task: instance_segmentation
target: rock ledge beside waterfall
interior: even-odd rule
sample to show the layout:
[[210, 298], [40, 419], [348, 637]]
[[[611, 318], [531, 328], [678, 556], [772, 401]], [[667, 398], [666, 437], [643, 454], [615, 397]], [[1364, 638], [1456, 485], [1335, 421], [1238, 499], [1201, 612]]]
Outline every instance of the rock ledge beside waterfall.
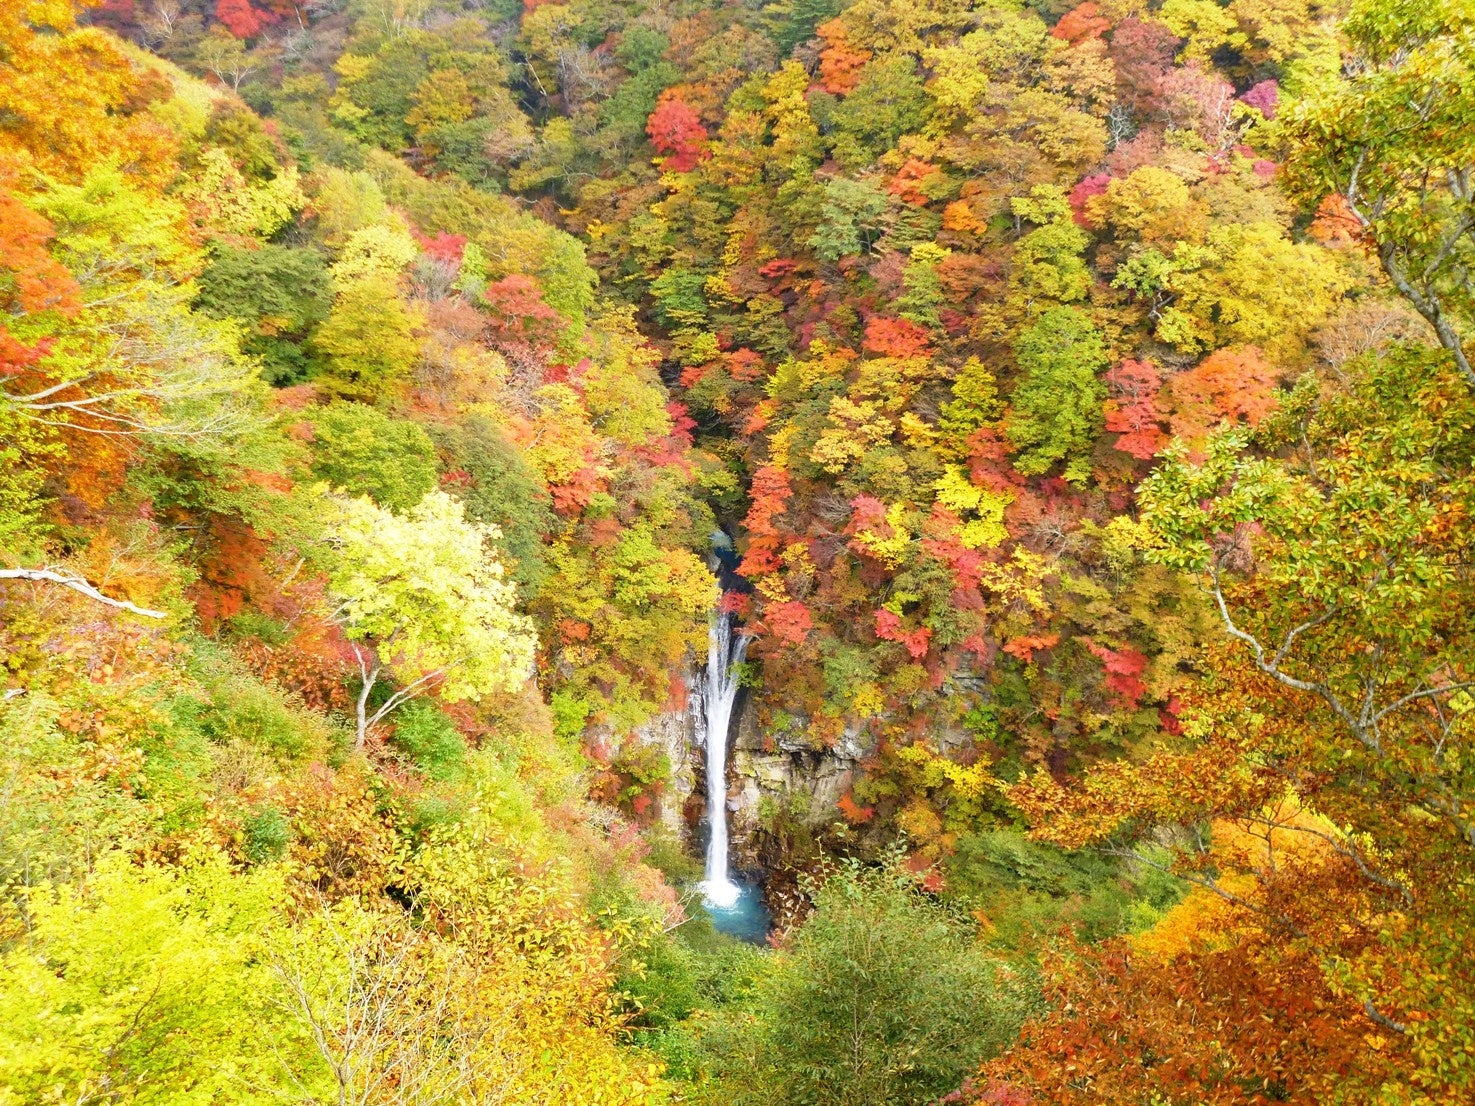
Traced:
[[[738, 703], [727, 775], [731, 841], [738, 867], [756, 867], [765, 815], [782, 808], [798, 819], [820, 825], [834, 821], [837, 800], [849, 789], [861, 761], [875, 752], [871, 737], [848, 730], [832, 749], [816, 749], [786, 732], [768, 734], [760, 727], [753, 699], [744, 695]], [[705, 728], [701, 702], [703, 671], [685, 673], [689, 705], [680, 711], [663, 714], [633, 731], [638, 742], [659, 748], [671, 762], [671, 777], [653, 810], [658, 821], [695, 848], [705, 810]]]

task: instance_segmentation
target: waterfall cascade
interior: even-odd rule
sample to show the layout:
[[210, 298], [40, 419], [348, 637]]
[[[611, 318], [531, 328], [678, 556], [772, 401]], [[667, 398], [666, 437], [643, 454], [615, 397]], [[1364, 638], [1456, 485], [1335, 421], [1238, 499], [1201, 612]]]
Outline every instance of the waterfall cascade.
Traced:
[[742, 890], [728, 875], [728, 821], [726, 767], [730, 725], [739, 687], [734, 667], [742, 661], [749, 638], [735, 631], [733, 614], [718, 612], [713, 619], [709, 633], [709, 654], [706, 672], [704, 699], [708, 817], [710, 830], [702, 889], [708, 905], [719, 908], [730, 908], [737, 903]]

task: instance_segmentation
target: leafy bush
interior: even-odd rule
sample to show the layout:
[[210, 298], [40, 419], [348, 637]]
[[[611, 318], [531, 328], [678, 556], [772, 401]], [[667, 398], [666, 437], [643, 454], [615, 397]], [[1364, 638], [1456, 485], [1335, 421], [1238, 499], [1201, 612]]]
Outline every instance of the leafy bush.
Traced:
[[395, 717], [394, 743], [412, 757], [419, 768], [432, 779], [449, 779], [460, 775], [464, 769], [467, 749], [467, 742], [446, 716], [432, 704], [421, 700], [414, 700], [401, 707]]
[[701, 861], [689, 854], [679, 839], [657, 823], [645, 831], [648, 849], [644, 859], [646, 864], [660, 871], [673, 886], [688, 884], [700, 879], [704, 870]]
[[1001, 830], [963, 836], [945, 865], [949, 895], [963, 905], [986, 912], [995, 942], [1014, 947], [1031, 935], [1040, 935], [1066, 924], [1072, 925], [1082, 939], [1094, 941], [1147, 925], [1182, 896], [1183, 884], [1173, 877], [1146, 866], [1134, 866], [1096, 851], [1069, 852], [1048, 844], [1032, 841], [1016, 830]]
[[245, 820], [243, 827], [244, 837], [243, 852], [252, 863], [268, 863], [283, 858], [292, 839], [292, 830], [290, 822], [282, 812], [273, 806], [265, 806]]
[[491, 420], [477, 415], [456, 428], [436, 430], [437, 441], [454, 456], [470, 481], [461, 494], [469, 519], [498, 526], [502, 535], [500, 544], [509, 559], [511, 573], [525, 598], [533, 598], [550, 573], [542, 547], [543, 535], [554, 528], [555, 518], [547, 489], [522, 454]]
[[276, 646], [284, 644], [289, 638], [288, 632], [280, 623], [254, 608], [245, 608], [225, 620], [230, 632], [244, 638], [255, 638], [267, 645]]
[[634, 1007], [632, 1040], [657, 1054], [666, 1063], [669, 1078], [698, 1081], [720, 1051], [708, 1038], [715, 1023], [717, 1037], [724, 1038], [727, 1026], [751, 1026], [751, 1009], [758, 985], [772, 962], [769, 952], [715, 930], [706, 912], [696, 912], [671, 935], [662, 935], [645, 955], [640, 972], [627, 972], [618, 985], [627, 1005]]
[[549, 703], [554, 722], [554, 733], [560, 740], [570, 743], [577, 742], [584, 732], [585, 724], [593, 710], [592, 704], [585, 698], [567, 689], [558, 689], [551, 694]]
[[680, 942], [662, 934], [642, 950], [639, 966], [620, 979], [619, 989], [632, 1015], [632, 1024], [640, 1028], [655, 1029], [668, 1028], [686, 1019], [701, 1005], [703, 997], [698, 984], [697, 955]]
[[221, 745], [238, 741], [263, 751], [280, 760], [294, 760], [306, 755], [321, 742], [323, 725], [304, 713], [293, 710], [274, 689], [243, 673], [222, 670], [210, 673], [205, 680], [208, 698], [203, 700], [192, 696], [182, 696], [174, 701], [173, 713], [176, 720], [191, 726], [211, 742]]
[[210, 317], [240, 319], [258, 330], [247, 335], [246, 350], [261, 359], [265, 376], [272, 384], [283, 385], [306, 379], [317, 365], [301, 341], [328, 313], [328, 271], [321, 252], [270, 244], [254, 250], [217, 244], [210, 263], [200, 276], [196, 307]]
[[270, 971], [259, 954], [258, 936], [272, 929], [282, 888], [272, 872], [236, 875], [217, 857], [185, 869], [133, 865], [116, 853], [103, 859], [83, 886], [50, 886], [32, 895], [28, 905], [30, 932], [27, 942], [0, 951], [0, 1085], [11, 1102], [84, 1101], [96, 1098], [99, 1087], [127, 1088], [104, 1097], [140, 1103], [220, 1102], [265, 1103], [318, 1086], [322, 1069], [301, 1051]]
[[424, 840], [445, 829], [460, 819], [463, 813], [463, 805], [454, 797], [436, 794], [420, 796], [410, 809], [409, 830], [413, 839]]

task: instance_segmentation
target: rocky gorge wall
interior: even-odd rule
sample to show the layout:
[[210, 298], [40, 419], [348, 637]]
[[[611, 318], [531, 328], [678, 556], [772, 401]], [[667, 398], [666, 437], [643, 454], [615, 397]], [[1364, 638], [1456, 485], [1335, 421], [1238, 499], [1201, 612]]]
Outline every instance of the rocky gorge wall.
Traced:
[[[849, 788], [862, 760], [875, 751], [868, 736], [847, 732], [833, 748], [819, 749], [786, 732], [768, 733], [759, 723], [754, 699], [745, 693], [740, 696], [734, 717], [727, 777], [728, 809], [734, 868], [752, 870], [764, 866], [765, 832], [779, 810], [801, 821], [823, 826], [833, 821], [837, 801]], [[703, 674], [698, 670], [686, 673], [687, 708], [663, 714], [633, 732], [637, 741], [662, 751], [672, 765], [669, 781], [655, 800], [653, 816], [686, 843], [693, 854], [699, 854], [705, 839], [705, 721], [702, 702]]]

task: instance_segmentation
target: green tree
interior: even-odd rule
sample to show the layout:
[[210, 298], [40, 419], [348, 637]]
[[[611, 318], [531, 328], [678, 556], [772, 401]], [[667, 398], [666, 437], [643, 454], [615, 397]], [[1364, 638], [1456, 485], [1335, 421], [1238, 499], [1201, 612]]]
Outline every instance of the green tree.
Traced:
[[0, 1022], [0, 1102], [122, 1102], [179, 1106], [226, 1101], [249, 1103], [279, 1101], [293, 1077], [310, 1087], [326, 1073], [300, 1050], [301, 1041], [273, 1001], [275, 985], [258, 954], [257, 937], [272, 927], [283, 892], [279, 874], [267, 868], [239, 876], [220, 857], [179, 870], [135, 866], [117, 854], [104, 858], [82, 887], [40, 886], [27, 895], [28, 938], [0, 956], [0, 999], [7, 1014]]
[[1199, 352], [1230, 344], [1257, 344], [1273, 354], [1293, 354], [1332, 311], [1348, 282], [1336, 255], [1313, 244], [1292, 242], [1278, 225], [1265, 223], [1212, 227], [1203, 246], [1180, 242], [1165, 265], [1151, 249], [1137, 256], [1143, 260], [1125, 265], [1116, 283], [1149, 295], [1156, 291], [1159, 279], [1171, 302], [1158, 316], [1156, 336], [1186, 352]]
[[887, 196], [874, 184], [838, 177], [825, 184], [821, 214], [823, 220], [808, 244], [822, 260], [835, 261], [869, 250], [884, 232], [887, 214], [890, 204]]
[[245, 351], [260, 357], [267, 380], [278, 385], [299, 381], [309, 375], [312, 364], [301, 343], [311, 329], [327, 315], [330, 296], [326, 263], [322, 255], [314, 250], [268, 244], [255, 250], [216, 244], [209, 266], [199, 275], [195, 308], [216, 319], [237, 318], [251, 325], [255, 332], [244, 342]]
[[952, 398], [942, 404], [938, 428], [945, 436], [943, 448], [961, 455], [966, 452], [966, 438], [976, 430], [996, 420], [1002, 412], [1002, 404], [998, 396], [997, 383], [993, 371], [976, 357], [970, 357], [954, 378], [952, 385]]
[[468, 517], [475, 522], [495, 526], [501, 533], [500, 547], [510, 559], [508, 569], [526, 600], [535, 598], [549, 573], [542, 539], [555, 528], [556, 520], [547, 488], [524, 456], [491, 418], [476, 414], [457, 427], [436, 429], [436, 437], [471, 479], [460, 495]]
[[1038, 225], [1035, 229], [1023, 236], [1015, 246], [1010, 282], [1013, 299], [1026, 307], [1039, 299], [1070, 303], [1084, 300], [1090, 288], [1092, 276], [1083, 256], [1091, 241], [1090, 235], [1073, 221], [1070, 208], [1060, 190], [1050, 186], [1035, 186], [1029, 199], [1015, 198], [1011, 204], [1015, 217]]
[[977, 944], [973, 928], [926, 898], [909, 875], [898, 868], [871, 871], [852, 865], [828, 880], [815, 894], [815, 910], [763, 986], [757, 1004], [757, 1037], [751, 1041], [756, 1066], [746, 1075], [736, 1075], [739, 1102], [810, 1106], [920, 1106], [955, 1088], [979, 1061], [995, 1053], [1011, 1039], [1026, 1005], [1023, 989]]
[[350, 172], [330, 166], [323, 171], [311, 205], [317, 233], [326, 246], [337, 249], [341, 247], [355, 231], [383, 222], [388, 218], [389, 211], [384, 194], [374, 177], [365, 172]]
[[794, 0], [783, 4], [771, 3], [764, 6], [762, 25], [765, 31], [778, 46], [781, 52], [786, 55], [796, 46], [812, 37], [817, 26], [838, 14], [843, 6], [840, 0]]
[[387, 276], [371, 276], [349, 282], [338, 295], [330, 314], [314, 335], [313, 345], [329, 358], [331, 367], [324, 386], [329, 393], [346, 398], [373, 400], [409, 371], [421, 351], [417, 335], [421, 319], [399, 299], [394, 279]]
[[324, 316], [329, 292], [326, 265], [321, 254], [313, 250], [268, 244], [251, 250], [224, 245], [215, 245], [209, 265], [199, 276], [195, 306], [214, 318], [237, 318], [255, 323], [265, 321], [280, 333], [299, 334]]
[[949, 251], [929, 241], [913, 246], [903, 276], [903, 293], [896, 301], [896, 309], [899, 316], [935, 330], [940, 330], [942, 326], [938, 311], [945, 298], [937, 266], [947, 258]]
[[414, 422], [389, 417], [377, 409], [354, 403], [335, 403], [312, 414], [314, 458], [311, 466], [315, 475], [352, 496], [367, 495], [382, 507], [401, 512], [415, 505], [435, 486], [439, 466], [435, 447], [428, 434]]
[[674, 331], [700, 329], [705, 322], [709, 308], [704, 293], [706, 278], [700, 273], [676, 267], [666, 268], [651, 284], [650, 292], [656, 303], [656, 311], [665, 326]]
[[1102, 335], [1080, 308], [1062, 307], [1050, 309], [1022, 333], [1014, 345], [1021, 376], [1012, 395], [1005, 426], [1008, 439], [1018, 453], [1014, 466], [1025, 475], [1040, 475], [1064, 461], [1064, 477], [1073, 483], [1082, 484], [1090, 474], [1092, 447], [1103, 426], [1102, 405], [1106, 392], [1098, 374], [1108, 366], [1108, 356]]
[[916, 63], [910, 55], [899, 53], [867, 65], [861, 83], [832, 110], [831, 121], [835, 129], [834, 148], [837, 159], [849, 169], [862, 169], [894, 146], [899, 137], [920, 131], [928, 104], [928, 97], [916, 72]]
[[1312, 204], [1333, 192], [1372, 240], [1383, 269], [1398, 290], [1431, 325], [1468, 384], [1475, 388], [1475, 373], [1463, 344], [1475, 316], [1469, 281], [1475, 258], [1475, 195], [1469, 178], [1475, 147], [1475, 12], [1467, 0], [1358, 0], [1343, 27], [1353, 60], [1317, 82], [1279, 127], [1289, 146], [1286, 177], [1293, 191]]

